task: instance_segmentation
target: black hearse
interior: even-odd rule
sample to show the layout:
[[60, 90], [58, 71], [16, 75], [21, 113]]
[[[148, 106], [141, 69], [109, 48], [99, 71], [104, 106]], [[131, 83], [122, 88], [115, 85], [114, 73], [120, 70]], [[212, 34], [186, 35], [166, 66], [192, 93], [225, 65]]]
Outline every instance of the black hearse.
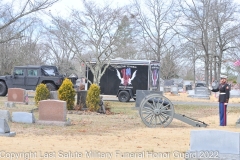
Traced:
[[[108, 95], [116, 95], [121, 102], [128, 102], [131, 98], [136, 99], [136, 90], [149, 90], [158, 91], [160, 90], [159, 79], [159, 74], [160, 64], [158, 61], [144, 60], [115, 60], [110, 60], [110, 64], [101, 78], [100, 83], [101, 94]], [[92, 82], [93, 82], [93, 75], [90, 69], [87, 66], [86, 71], [86, 78]], [[95, 63], [94, 61], [89, 64], [94, 65], [96, 62]], [[89, 82], [86, 87], [89, 88], [90, 84]]]

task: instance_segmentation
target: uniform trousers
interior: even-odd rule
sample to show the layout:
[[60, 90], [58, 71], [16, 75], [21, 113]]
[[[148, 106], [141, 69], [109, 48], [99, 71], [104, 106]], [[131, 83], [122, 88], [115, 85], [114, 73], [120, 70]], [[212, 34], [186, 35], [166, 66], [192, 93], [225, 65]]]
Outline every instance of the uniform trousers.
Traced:
[[227, 105], [223, 105], [225, 104], [221, 102], [219, 104], [219, 114], [220, 122], [220, 126], [226, 126], [227, 124], [227, 113], [226, 115], [227, 109]]

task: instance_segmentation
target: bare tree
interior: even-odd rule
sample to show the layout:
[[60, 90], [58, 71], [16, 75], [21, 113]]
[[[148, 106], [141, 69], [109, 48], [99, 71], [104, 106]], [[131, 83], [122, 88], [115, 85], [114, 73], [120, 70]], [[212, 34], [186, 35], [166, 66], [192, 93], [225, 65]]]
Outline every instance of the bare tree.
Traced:
[[11, 2], [1, 1], [0, 4], [1, 5], [0, 10], [0, 20], [1, 18], [0, 32], [4, 32], [7, 28], [7, 30], [12, 32], [10, 36], [5, 36], [0, 39], [0, 43], [2, 43], [13, 40], [13, 39], [17, 39], [20, 37], [22, 37], [21, 33], [29, 27], [34, 22], [34, 18], [29, 16], [33, 15], [32, 14], [45, 9], [51, 6], [59, 0], [22, 0], [20, 1], [14, 0]]
[[214, 79], [218, 79], [220, 75], [222, 66], [222, 63], [229, 61], [227, 58], [227, 53], [226, 51], [232, 48], [234, 48], [237, 46], [233, 46], [232, 43], [234, 39], [238, 38], [240, 34], [240, 29], [239, 31], [240, 24], [237, 16], [239, 16], [238, 9], [238, 5], [231, 0], [224, 0], [218, 1], [220, 0], [214, 0], [213, 5], [213, 30], [214, 36], [216, 33], [216, 51], [212, 53], [214, 53], [214, 59], [215, 57], [214, 64]]
[[70, 47], [72, 47], [71, 44], [67, 45], [66, 44], [66, 40], [62, 31], [61, 25], [62, 26], [64, 26], [64, 28], [68, 28], [69, 24], [68, 25], [68, 21], [62, 20], [57, 20], [52, 22], [54, 27], [51, 26], [47, 28], [46, 26], [45, 38], [48, 40], [45, 42], [45, 46], [49, 49], [49, 53], [48, 57], [50, 62], [58, 67], [59, 71], [59, 72], [63, 73], [68, 76], [76, 70], [72, 62], [73, 62], [76, 57], [76, 54], [71, 51]]
[[[22, 37], [18, 39], [12, 40], [4, 43], [0, 43], [0, 50], [1, 48], [0, 56], [2, 57], [0, 60], [1, 71], [0, 74], [2, 74], [6, 73], [10, 74], [12, 69], [15, 65], [19, 65], [40, 64], [45, 64], [45, 63], [47, 59], [46, 55], [48, 53], [43, 45], [41, 37], [40, 30], [37, 26], [39, 26], [39, 22], [38, 24], [34, 24], [36, 25], [28, 28], [23, 32], [22, 33]], [[11, 33], [10, 31], [9, 34]]]
[[[230, 43], [238, 34], [237, 30], [238, 26], [236, 22], [235, 15], [237, 10], [234, 6], [233, 1], [221, 0], [222, 1], [204, 0], [195, 0], [189, 1], [185, 0], [183, 1], [179, 1], [184, 18], [183, 18], [181, 26], [186, 29], [178, 32], [185, 37], [189, 41], [193, 43], [197, 48], [201, 48], [204, 53], [203, 56], [205, 81], [209, 85], [209, 78], [212, 82], [212, 70], [214, 70], [214, 74], [215, 78], [219, 77], [223, 56], [224, 51], [230, 48]], [[211, 65], [213, 61], [213, 66]]]
[[[143, 35], [142, 35], [150, 51], [154, 54], [155, 58], [153, 59], [160, 61], [162, 57], [166, 50], [164, 49], [171, 47], [171, 45], [168, 45], [171, 41], [175, 34], [172, 32], [172, 28], [176, 23], [178, 18], [176, 13], [174, 13], [174, 2], [172, 1], [158, 0], [148, 0], [144, 1], [144, 5], [140, 5], [140, 1], [135, 0], [133, 8], [134, 8], [134, 10], [129, 12], [136, 16], [136, 20], [139, 25], [140, 25], [142, 29]], [[165, 47], [168, 46], [170, 47]]]
[[203, 58], [204, 57], [205, 78], [206, 83], [208, 84], [209, 70], [209, 59], [210, 53], [209, 55], [210, 31], [210, 25], [212, 22], [211, 15], [211, 11], [212, 7], [210, 1], [212, 0], [193, 0], [189, 2], [189, 1], [184, 0], [179, 2], [180, 4], [181, 10], [186, 19], [182, 19], [181, 26], [185, 28], [185, 32], [181, 30], [180, 34], [184, 36], [187, 40], [195, 44], [195, 46], [201, 47], [204, 52]]
[[[68, 20], [64, 20], [59, 17], [53, 17], [54, 26], [53, 28], [57, 29], [61, 37], [59, 37], [70, 50], [72, 54], [75, 54], [78, 59], [86, 64], [89, 68], [93, 74], [94, 78], [93, 83], [99, 84], [101, 78], [109, 64], [111, 56], [115, 49], [115, 44], [117, 41], [117, 37], [119, 29], [119, 25], [121, 17], [121, 9], [113, 9], [107, 5], [102, 7], [97, 4], [93, 2], [89, 1], [88, 2], [83, 0], [84, 11], [80, 11], [72, 10], [72, 13]], [[91, 61], [95, 61], [95, 65], [90, 64]]]
[[175, 47], [174, 45], [168, 49], [164, 55], [162, 59], [161, 68], [161, 77], [164, 79], [178, 78], [178, 73], [179, 69], [177, 64], [177, 60], [178, 58], [174, 56], [178, 55], [173, 53], [177, 52], [175, 51]]
[[125, 15], [122, 19], [120, 24], [119, 25], [119, 31], [117, 37], [116, 49], [114, 53], [115, 58], [116, 57], [120, 57], [124, 59], [136, 59], [137, 54], [137, 50], [138, 48], [136, 44], [136, 37], [138, 33], [136, 32], [138, 31], [134, 24], [133, 17], [132, 19], [130, 15], [129, 17]]

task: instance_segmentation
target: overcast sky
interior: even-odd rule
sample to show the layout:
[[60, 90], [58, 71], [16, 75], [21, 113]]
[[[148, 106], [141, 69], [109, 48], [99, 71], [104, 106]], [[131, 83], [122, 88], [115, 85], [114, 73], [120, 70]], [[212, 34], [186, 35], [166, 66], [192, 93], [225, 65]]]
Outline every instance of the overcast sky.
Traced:
[[[75, 9], [81, 9], [82, 7], [82, 0], [60, 0], [59, 2], [55, 3], [53, 7], [49, 8], [49, 11], [50, 9], [52, 14], [56, 14], [60, 15], [59, 14], [63, 15], [69, 13], [70, 9], [74, 8]], [[120, 7], [126, 5], [130, 3], [130, 0], [96, 0], [96, 3], [99, 3], [100, 5], [104, 5], [106, 2], [110, 4], [115, 7]]]

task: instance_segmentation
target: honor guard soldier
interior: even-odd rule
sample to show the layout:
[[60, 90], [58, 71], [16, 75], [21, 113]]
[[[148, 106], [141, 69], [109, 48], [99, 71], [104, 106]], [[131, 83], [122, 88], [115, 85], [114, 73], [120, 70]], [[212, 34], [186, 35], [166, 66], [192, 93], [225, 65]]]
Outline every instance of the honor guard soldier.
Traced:
[[219, 92], [219, 114], [220, 122], [220, 126], [226, 126], [227, 124], [227, 107], [230, 96], [230, 87], [228, 83], [227, 85], [227, 77], [226, 75], [222, 75], [220, 76], [221, 80], [220, 83], [218, 87], [218, 88], [213, 89], [210, 87], [209, 89], [213, 92]]

